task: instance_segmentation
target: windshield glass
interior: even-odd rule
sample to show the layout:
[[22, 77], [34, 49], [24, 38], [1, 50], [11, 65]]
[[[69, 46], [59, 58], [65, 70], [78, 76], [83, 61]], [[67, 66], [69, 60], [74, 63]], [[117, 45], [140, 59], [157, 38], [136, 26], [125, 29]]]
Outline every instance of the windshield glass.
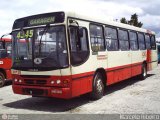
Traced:
[[13, 68], [27, 70], [31, 69], [46, 70], [50, 70], [63, 68], [68, 66], [67, 51], [66, 44], [65, 31], [65, 27], [63, 26], [48, 26], [41, 28], [37, 28], [18, 31], [13, 32]]
[[[11, 47], [12, 47], [11, 42], [5, 42], [5, 44], [4, 44], [4, 42], [1, 41], [0, 43], [0, 53], [1, 55], [0, 55], [0, 58], [6, 58], [7, 57], [7, 58], [11, 58]], [[4, 46], [5, 45], [5, 46]]]

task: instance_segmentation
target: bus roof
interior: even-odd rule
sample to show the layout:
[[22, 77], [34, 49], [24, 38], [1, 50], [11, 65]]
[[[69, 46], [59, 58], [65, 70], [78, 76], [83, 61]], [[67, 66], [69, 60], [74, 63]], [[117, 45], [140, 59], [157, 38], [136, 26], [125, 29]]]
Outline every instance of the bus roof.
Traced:
[[[44, 18], [51, 16], [49, 17], [54, 16], [55, 18], [54, 23], [62, 23], [64, 19], [64, 15], [66, 19], [68, 17], [74, 18], [77, 18], [78, 19], [92, 22], [99, 23], [107, 25], [116, 26], [114, 27], [124, 28], [140, 32], [151, 34], [155, 34], [155, 32], [145, 29], [137, 27], [130, 25], [117, 22], [116, 22], [112, 20], [107, 19], [107, 20], [103, 18], [97, 17], [95, 17], [88, 15], [87, 16], [76, 12], [64, 11], [60, 11], [56, 12], [46, 13], [41, 14], [37, 14], [35, 15], [29, 16], [22, 18], [16, 19], [13, 26], [13, 29], [17, 29], [22, 27], [33, 26], [30, 23], [32, 18], [34, 21], [36, 17], [36, 19], [41, 18], [45, 17]], [[32, 23], [37, 23], [35, 22], [34, 22]], [[27, 20], [28, 18], [28, 22]]]
[[87, 16], [74, 12], [66, 12], [66, 15], [69, 17], [78, 18], [76, 19], [81, 19], [94, 22], [103, 24], [117, 27], [122, 28], [124, 28], [140, 32], [142, 32], [150, 34], [155, 34], [155, 32], [153, 31], [141, 28], [126, 24], [122, 23], [107, 19], [103, 19], [98, 17]]

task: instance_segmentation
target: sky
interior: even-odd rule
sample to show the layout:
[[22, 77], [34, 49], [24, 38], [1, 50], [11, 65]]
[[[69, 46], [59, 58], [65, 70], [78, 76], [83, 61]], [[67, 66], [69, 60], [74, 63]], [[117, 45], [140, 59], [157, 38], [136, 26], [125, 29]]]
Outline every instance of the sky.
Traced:
[[143, 23], [143, 28], [151, 30], [156, 32], [156, 36], [160, 41], [160, 11], [159, 9], [160, 5], [160, 1], [158, 0], [151, 0], [153, 1], [145, 0], [132, 0], [134, 1], [128, 0], [1, 0], [0, 7], [0, 19], [1, 17], [0, 24], [0, 36], [7, 33], [10, 33], [12, 29], [12, 25], [13, 25], [15, 19], [19, 18], [36, 14], [51, 12], [58, 11], [64, 11], [62, 10], [71, 11], [75, 11], [85, 15], [92, 16], [100, 17], [103, 18], [107, 18], [115, 20], [120, 20], [120, 18], [124, 17], [129, 20], [131, 15], [135, 13], [137, 13], [140, 21]]

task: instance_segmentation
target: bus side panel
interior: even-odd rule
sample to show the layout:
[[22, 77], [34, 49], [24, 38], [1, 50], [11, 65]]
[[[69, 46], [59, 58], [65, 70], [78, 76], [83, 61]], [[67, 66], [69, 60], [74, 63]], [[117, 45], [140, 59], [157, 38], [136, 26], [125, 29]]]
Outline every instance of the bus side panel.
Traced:
[[10, 70], [6, 70], [6, 78], [7, 80], [11, 80], [12, 78], [11, 70], [9, 69]]
[[109, 51], [108, 54], [108, 62], [107, 77], [107, 85], [109, 85], [123, 80], [127, 79], [131, 77], [131, 56], [130, 51]]
[[132, 67], [131, 71], [132, 73], [132, 77], [138, 75], [142, 73], [142, 64], [144, 60], [145, 62], [146, 56], [146, 51], [144, 50], [145, 51], [141, 50], [143, 51], [137, 50], [131, 52], [132, 57], [131, 61]]
[[2, 58], [4, 59], [0, 59], [0, 68], [7, 69], [11, 69], [11, 66], [12, 62], [10, 58]]
[[72, 75], [72, 97], [78, 96], [92, 91], [92, 86], [93, 72], [88, 72], [86, 73], [79, 74], [75, 75]]
[[142, 73], [142, 63], [136, 63], [138, 64], [133, 64], [132, 67], [132, 77], [135, 76], [136, 76]]
[[131, 65], [129, 64], [130, 65], [125, 66], [127, 65], [123, 66], [121, 66], [114, 68], [106, 70], [108, 71], [107, 74], [107, 85], [110, 85], [118, 82], [129, 78], [131, 77], [131, 71], [130, 73], [131, 68]]
[[118, 76], [114, 76], [114, 71], [108, 72], [107, 70], [107, 85], [110, 85], [114, 83], [118, 80]]
[[157, 50], [147, 50], [147, 64], [148, 62], [147, 66], [148, 70], [152, 70], [157, 67], [158, 63], [157, 62]]

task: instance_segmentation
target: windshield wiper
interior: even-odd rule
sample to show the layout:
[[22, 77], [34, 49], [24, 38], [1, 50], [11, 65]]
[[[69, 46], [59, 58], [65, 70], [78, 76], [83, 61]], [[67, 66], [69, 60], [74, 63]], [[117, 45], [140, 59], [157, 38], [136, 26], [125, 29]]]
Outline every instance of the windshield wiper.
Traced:
[[38, 52], [40, 57], [41, 49], [42, 39], [43, 35], [47, 32], [50, 27], [50, 24], [47, 24], [46, 27], [45, 27], [43, 32], [39, 41], [39, 51]]

